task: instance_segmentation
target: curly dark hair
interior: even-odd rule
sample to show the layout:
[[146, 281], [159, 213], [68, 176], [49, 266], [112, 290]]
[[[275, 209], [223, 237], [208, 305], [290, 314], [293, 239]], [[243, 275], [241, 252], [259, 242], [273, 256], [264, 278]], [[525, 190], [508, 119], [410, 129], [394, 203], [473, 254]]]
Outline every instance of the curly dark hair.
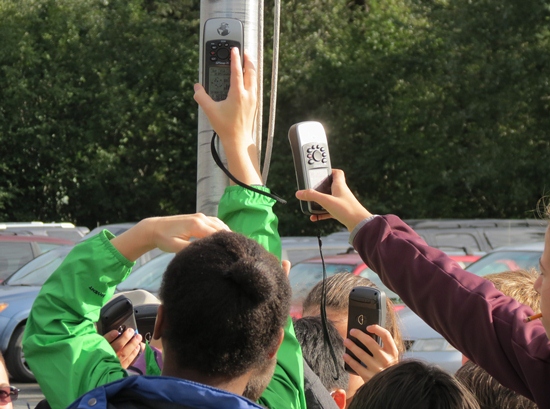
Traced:
[[265, 250], [260, 244], [240, 234], [228, 232], [219, 232], [208, 237], [195, 241], [175, 256], [164, 274], [160, 290], [160, 297], [164, 307], [166, 324], [163, 337], [175, 354], [180, 368], [196, 370], [204, 375], [231, 378], [238, 376], [261, 365], [276, 348], [281, 329], [284, 325], [289, 314], [291, 291], [288, 279], [277, 258]]

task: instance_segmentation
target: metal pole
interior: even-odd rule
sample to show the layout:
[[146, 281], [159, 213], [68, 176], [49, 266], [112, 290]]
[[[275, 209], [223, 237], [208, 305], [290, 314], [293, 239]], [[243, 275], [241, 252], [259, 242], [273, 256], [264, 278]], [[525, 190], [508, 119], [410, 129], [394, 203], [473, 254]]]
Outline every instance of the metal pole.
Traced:
[[[260, 148], [262, 123], [261, 114], [262, 76], [263, 56], [258, 45], [263, 43], [263, 30], [261, 20], [263, 16], [263, 0], [201, 0], [200, 19], [200, 31], [199, 80], [202, 84], [203, 46], [203, 29], [205, 21], [210, 18], [227, 17], [236, 18], [242, 21], [244, 26], [244, 46], [258, 71], [258, 86], [259, 100], [258, 115], [256, 121], [256, 134], [257, 146]], [[198, 123], [197, 182], [197, 198], [196, 207], [197, 211], [213, 216], [217, 215], [218, 202], [225, 188], [228, 184], [228, 179], [212, 160], [210, 149], [210, 143], [213, 132], [212, 128], [204, 112], [199, 107]], [[221, 144], [218, 143], [217, 149], [223, 162], [226, 163]]]

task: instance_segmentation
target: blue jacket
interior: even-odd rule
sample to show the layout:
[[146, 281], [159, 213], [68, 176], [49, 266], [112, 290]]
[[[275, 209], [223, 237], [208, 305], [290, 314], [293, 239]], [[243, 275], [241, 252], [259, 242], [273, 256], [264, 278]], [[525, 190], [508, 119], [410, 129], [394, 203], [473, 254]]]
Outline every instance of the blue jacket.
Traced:
[[[139, 399], [164, 402], [172, 402], [192, 409], [218, 409], [222, 408], [241, 409], [258, 409], [262, 407], [241, 396], [209, 386], [182, 379], [162, 376], [132, 376], [99, 387], [83, 395], [70, 405], [68, 409], [107, 409], [109, 402], [122, 391], [130, 392]], [[138, 403], [135, 407], [142, 407]]]

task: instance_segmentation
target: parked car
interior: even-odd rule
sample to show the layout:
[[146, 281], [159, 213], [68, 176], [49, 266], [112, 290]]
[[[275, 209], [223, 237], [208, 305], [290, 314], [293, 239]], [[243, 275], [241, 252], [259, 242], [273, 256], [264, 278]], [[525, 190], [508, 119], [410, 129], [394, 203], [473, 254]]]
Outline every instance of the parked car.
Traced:
[[[292, 290], [291, 316], [298, 318], [302, 316], [302, 304], [309, 292], [323, 277], [322, 257], [314, 257], [296, 264], [292, 266], [289, 274], [289, 278]], [[347, 253], [329, 256], [324, 256], [327, 278], [341, 272], [346, 272], [368, 278], [379, 288], [385, 292], [387, 297], [391, 299], [397, 304], [401, 304], [400, 298], [393, 292], [383, 285], [376, 273], [366, 266], [366, 265], [356, 252], [352, 251]]]
[[44, 236], [60, 238], [76, 242], [79, 240], [89, 232], [89, 228], [82, 226], [76, 226], [71, 223], [45, 223], [37, 221], [31, 222], [0, 223], [0, 231], [11, 232], [17, 233], [19, 235], [29, 235]]
[[[545, 220], [524, 219], [411, 219], [404, 221], [425, 240], [427, 244], [443, 251], [455, 253], [460, 252], [473, 255], [482, 255], [497, 248], [504, 246], [523, 244], [543, 241], [548, 224]], [[328, 237], [339, 238], [348, 237], [350, 233], [346, 231], [334, 233]]]
[[[462, 364], [462, 354], [458, 351], [440, 335], [407, 307], [398, 313], [401, 321], [401, 328], [407, 349], [404, 358], [413, 358], [425, 360], [438, 365], [453, 374]], [[505, 271], [521, 269], [539, 268], [538, 264], [544, 247], [544, 242], [521, 245], [503, 247], [490, 252], [475, 262], [469, 265], [466, 269], [475, 274], [481, 276]]]
[[[4, 355], [8, 371], [15, 380], [23, 382], [33, 382], [35, 378], [26, 363], [22, 349], [22, 338], [29, 313], [33, 303], [43, 284], [57, 268], [75, 245], [74, 244], [59, 247], [37, 257], [23, 266], [3, 282], [0, 286], [0, 350]], [[134, 269], [138, 268], [151, 260], [162, 252], [157, 250], [145, 254], [137, 260]], [[128, 229], [120, 229], [115, 226], [112, 230], [110, 225], [98, 227], [98, 232], [106, 228], [118, 234]]]
[[69, 240], [43, 236], [20, 236], [13, 232], [5, 233], [0, 233], [0, 282], [3, 281], [19, 268], [31, 260], [40, 255], [60, 246], [74, 244]]
[[137, 269], [124, 281], [117, 286], [117, 291], [128, 291], [141, 289], [149, 292], [158, 297], [158, 294], [162, 280], [163, 273], [168, 265], [175, 255], [174, 253], [163, 253], [151, 261]]
[[[159, 290], [162, 279], [162, 275], [174, 255], [169, 253], [159, 256], [146, 265], [134, 271], [131, 276], [118, 286], [117, 290], [122, 291], [126, 291], [138, 289], [143, 289], [157, 295]], [[317, 237], [309, 236], [298, 236], [294, 237], [282, 237], [282, 259], [289, 260], [293, 265], [303, 260], [319, 254], [319, 245]], [[322, 238], [322, 244], [323, 254], [330, 255], [347, 251], [351, 247], [346, 240]]]
[[[377, 287], [385, 292], [387, 297], [391, 299], [396, 306], [396, 311], [404, 307], [404, 305], [398, 295], [386, 287], [381, 281], [378, 275], [365, 264], [357, 252], [351, 248], [347, 248], [349, 249], [344, 253], [328, 256], [324, 256], [326, 271], [326, 278], [341, 272], [347, 272], [367, 278], [374, 283]], [[322, 260], [320, 256], [317, 256], [298, 263], [292, 267], [289, 274], [289, 278], [292, 289], [292, 296], [291, 315], [297, 318], [301, 316], [303, 301], [309, 292], [323, 277]], [[449, 255], [463, 266], [480, 256], [459, 254], [451, 254]]]
[[484, 276], [488, 274], [520, 269], [529, 269], [533, 268], [539, 270], [539, 260], [542, 254], [544, 247], [544, 242], [529, 243], [521, 245], [501, 247], [489, 253], [467, 267], [467, 270], [477, 275]]
[[[319, 242], [317, 237], [313, 236], [289, 236], [281, 238], [282, 248], [282, 259], [290, 261], [292, 265], [312, 257], [319, 256]], [[339, 236], [335, 237], [327, 236], [321, 238], [322, 244], [322, 250], [324, 255], [333, 255], [345, 252], [352, 247], [348, 242], [349, 233], [347, 237]]]
[[456, 349], [444, 338], [410, 309], [410, 308], [406, 307], [398, 312], [399, 323], [406, 350], [402, 358], [412, 358], [426, 361], [440, 367], [453, 375], [459, 369], [462, 364], [462, 354]]

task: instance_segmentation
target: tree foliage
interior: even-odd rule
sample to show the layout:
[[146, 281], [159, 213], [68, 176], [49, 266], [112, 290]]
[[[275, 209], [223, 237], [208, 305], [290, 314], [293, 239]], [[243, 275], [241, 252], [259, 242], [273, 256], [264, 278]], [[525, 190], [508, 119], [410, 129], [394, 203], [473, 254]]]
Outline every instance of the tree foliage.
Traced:
[[530, 217], [538, 198], [546, 192], [550, 163], [547, 159], [550, 150], [548, 98], [549, 94], [548, 3], [543, 1], [489, 0], [474, 2], [463, 0], [448, 1], [402, 0], [371, 1], [359, 6], [355, 2], [318, 0], [309, 2], [287, 1], [285, 26], [279, 112], [279, 129], [309, 118], [323, 122], [328, 133], [333, 166], [345, 169], [350, 185], [368, 207], [378, 213], [392, 212], [407, 218], [440, 217]]
[[[368, 208], [377, 213], [395, 213], [406, 218], [441, 217], [530, 217], [538, 198], [548, 191], [547, 176], [550, 172], [549, 102], [550, 94], [549, 4], [547, 0], [354, 0], [283, 0], [276, 137], [269, 185], [290, 203], [277, 209], [282, 234], [312, 234], [319, 228], [325, 233], [338, 228], [336, 223], [311, 224], [300, 212], [294, 194], [296, 183], [286, 132], [294, 122], [320, 120], [327, 130], [333, 166], [345, 169], [350, 186]], [[0, 8], [0, 218], [6, 220], [68, 220], [92, 227], [98, 223], [137, 220], [145, 216], [194, 211], [196, 171], [196, 105], [192, 99], [192, 83], [196, 81], [198, 64], [199, 0], [2, 0]], [[265, 89], [270, 87], [270, 33], [266, 33]]]
[[15, 0], [2, 2], [0, 33], [3, 45], [0, 51], [0, 132], [2, 167], [0, 178], [0, 211], [4, 220], [70, 220], [93, 227], [97, 222], [131, 221], [151, 215], [194, 211], [195, 190], [180, 180], [196, 178], [196, 104], [192, 98], [192, 85], [197, 76], [198, 32], [198, 10], [196, 4], [174, 1], [174, 8], [167, 2], [128, 0]]

